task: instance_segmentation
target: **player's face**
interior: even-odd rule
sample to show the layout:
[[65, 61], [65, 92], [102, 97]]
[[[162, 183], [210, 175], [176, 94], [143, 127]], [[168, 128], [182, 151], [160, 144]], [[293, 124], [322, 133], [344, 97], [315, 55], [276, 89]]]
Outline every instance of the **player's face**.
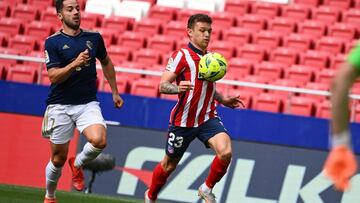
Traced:
[[190, 40], [194, 45], [203, 50], [206, 50], [210, 41], [211, 33], [212, 31], [211, 24], [204, 22], [197, 22], [193, 25], [195, 26], [191, 29], [188, 29], [188, 33], [190, 37]]
[[80, 7], [77, 1], [78, 0], [65, 0], [63, 3], [63, 10], [62, 8], [60, 15], [59, 13], [59, 17], [63, 22], [66, 26], [74, 30], [75, 30], [79, 29], [80, 25], [81, 18], [80, 17]]

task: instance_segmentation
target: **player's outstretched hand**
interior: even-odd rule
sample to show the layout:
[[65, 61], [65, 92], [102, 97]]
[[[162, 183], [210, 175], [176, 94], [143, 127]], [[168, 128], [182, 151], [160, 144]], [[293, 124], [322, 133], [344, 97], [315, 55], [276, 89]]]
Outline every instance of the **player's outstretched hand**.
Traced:
[[327, 175], [333, 182], [336, 189], [342, 191], [346, 190], [349, 186], [349, 181], [352, 176], [356, 173], [357, 169], [357, 162], [354, 154], [350, 148], [346, 145], [338, 145], [340, 146], [333, 147], [328, 156], [326, 161], [324, 165], [324, 169], [325, 175]]
[[240, 107], [245, 108], [245, 106], [241, 99], [240, 100], [240, 95], [236, 96], [225, 97], [222, 102], [223, 105], [228, 107], [231, 108], [238, 108]]
[[183, 93], [187, 91], [192, 90], [194, 87], [193, 83], [192, 85], [190, 81], [180, 81], [179, 85], [178, 86], [178, 91], [179, 93]]
[[116, 108], [120, 108], [122, 107], [124, 102], [122, 98], [117, 94], [113, 94], [113, 100], [115, 109]]

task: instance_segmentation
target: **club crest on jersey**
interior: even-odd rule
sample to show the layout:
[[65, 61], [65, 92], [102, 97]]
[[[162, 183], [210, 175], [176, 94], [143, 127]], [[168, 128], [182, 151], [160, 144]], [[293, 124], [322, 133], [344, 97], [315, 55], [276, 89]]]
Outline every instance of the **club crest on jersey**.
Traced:
[[86, 45], [91, 51], [93, 47], [93, 43], [92, 42], [88, 40], [87, 42], [86, 40]]

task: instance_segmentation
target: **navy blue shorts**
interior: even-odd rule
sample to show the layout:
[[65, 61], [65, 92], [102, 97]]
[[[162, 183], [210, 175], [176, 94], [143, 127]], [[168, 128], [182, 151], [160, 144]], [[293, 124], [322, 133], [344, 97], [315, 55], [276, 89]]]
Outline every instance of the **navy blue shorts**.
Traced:
[[220, 118], [214, 118], [210, 119], [198, 127], [189, 128], [185, 127], [169, 126], [168, 133], [165, 152], [168, 156], [176, 158], [180, 158], [185, 152], [192, 141], [196, 138], [203, 142], [207, 149], [209, 147], [208, 140], [212, 137], [219, 133], [223, 132], [227, 133], [227, 131], [221, 122]]

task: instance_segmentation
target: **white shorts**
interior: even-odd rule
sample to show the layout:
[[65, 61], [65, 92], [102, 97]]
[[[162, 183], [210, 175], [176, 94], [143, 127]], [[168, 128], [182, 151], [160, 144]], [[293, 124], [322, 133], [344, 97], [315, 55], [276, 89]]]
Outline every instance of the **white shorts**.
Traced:
[[74, 131], [75, 125], [81, 134], [85, 128], [91, 125], [96, 124], [102, 124], [106, 129], [106, 125], [100, 109], [99, 102], [94, 101], [86, 104], [78, 105], [68, 105], [54, 104], [48, 105], [44, 115], [42, 126], [42, 135], [46, 138], [50, 138], [50, 141], [55, 144], [65, 144], [72, 138]]

